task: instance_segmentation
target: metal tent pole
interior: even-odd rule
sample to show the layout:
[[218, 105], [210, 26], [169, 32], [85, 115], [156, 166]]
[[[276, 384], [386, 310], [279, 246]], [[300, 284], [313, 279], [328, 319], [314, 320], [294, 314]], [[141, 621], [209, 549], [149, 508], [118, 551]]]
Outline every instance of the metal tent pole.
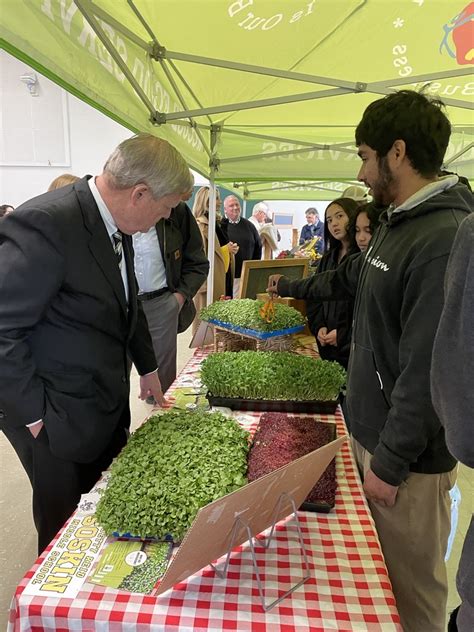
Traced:
[[207, 283], [207, 295], [206, 300], [207, 306], [213, 302], [214, 274], [214, 255], [216, 244], [216, 232], [215, 228], [216, 222], [216, 193], [215, 176], [218, 166], [218, 161], [215, 155], [215, 151], [219, 130], [219, 126], [212, 126], [210, 144], [211, 151], [210, 170], [209, 181], [210, 179], [209, 196], [208, 233], [208, 252], [207, 254], [210, 266]]

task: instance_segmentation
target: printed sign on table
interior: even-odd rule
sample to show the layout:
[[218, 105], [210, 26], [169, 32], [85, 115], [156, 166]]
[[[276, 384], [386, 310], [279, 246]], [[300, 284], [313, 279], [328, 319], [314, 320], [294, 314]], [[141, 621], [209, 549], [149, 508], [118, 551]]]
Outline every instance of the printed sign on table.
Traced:
[[172, 542], [130, 541], [119, 540], [112, 542], [105, 548], [93, 573], [87, 580], [92, 583], [130, 592], [145, 594], [150, 594], [156, 583], [162, 576], [166, 569], [172, 548]]
[[80, 591], [107, 537], [102, 528], [96, 522], [94, 515], [79, 515], [71, 519], [66, 529], [57, 541], [25, 588], [23, 593], [29, 595], [68, 598], [75, 598]]

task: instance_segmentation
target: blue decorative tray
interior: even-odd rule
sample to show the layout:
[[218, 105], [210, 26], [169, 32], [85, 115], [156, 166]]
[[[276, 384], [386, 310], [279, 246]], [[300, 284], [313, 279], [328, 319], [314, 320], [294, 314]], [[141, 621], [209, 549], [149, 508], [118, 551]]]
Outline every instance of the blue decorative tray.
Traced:
[[303, 331], [305, 327], [305, 324], [282, 330], [277, 330], [269, 332], [254, 330], [245, 328], [214, 319], [209, 319], [209, 323], [213, 324], [221, 328], [232, 332], [239, 333], [258, 339], [263, 340], [279, 336], [290, 335], [298, 333]]
[[166, 534], [165, 538], [161, 537], [151, 536], [142, 537], [132, 534], [129, 532], [124, 532], [114, 531], [111, 536], [121, 539], [140, 541], [173, 542], [173, 538], [171, 534]]

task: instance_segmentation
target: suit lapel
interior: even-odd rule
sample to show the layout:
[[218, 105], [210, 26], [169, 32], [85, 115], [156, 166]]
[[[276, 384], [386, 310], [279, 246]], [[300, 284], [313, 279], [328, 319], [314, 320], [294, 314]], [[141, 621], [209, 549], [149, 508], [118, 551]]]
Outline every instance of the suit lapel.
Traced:
[[112, 289], [121, 307], [125, 317], [127, 317], [127, 303], [121, 274], [111, 242], [98, 208], [90, 190], [87, 177], [82, 179], [74, 185], [78, 198], [86, 229], [90, 233], [89, 246], [91, 253]]
[[165, 219], [160, 219], [155, 227], [157, 233], [158, 241], [162, 255], [163, 263], [165, 263], [165, 258], [166, 254], [165, 249]]

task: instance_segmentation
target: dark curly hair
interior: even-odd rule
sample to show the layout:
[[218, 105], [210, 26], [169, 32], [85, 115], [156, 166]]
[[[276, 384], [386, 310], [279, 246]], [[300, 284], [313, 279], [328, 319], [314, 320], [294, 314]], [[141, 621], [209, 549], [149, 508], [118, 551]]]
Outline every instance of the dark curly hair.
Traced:
[[451, 134], [451, 124], [442, 109], [444, 105], [439, 99], [431, 99], [419, 92], [408, 90], [401, 90], [373, 102], [367, 107], [355, 132], [356, 145], [366, 144], [377, 152], [378, 159], [385, 157], [396, 140], [404, 140], [406, 147], [406, 154], [413, 168], [423, 177], [432, 177], [437, 175], [441, 167]]

